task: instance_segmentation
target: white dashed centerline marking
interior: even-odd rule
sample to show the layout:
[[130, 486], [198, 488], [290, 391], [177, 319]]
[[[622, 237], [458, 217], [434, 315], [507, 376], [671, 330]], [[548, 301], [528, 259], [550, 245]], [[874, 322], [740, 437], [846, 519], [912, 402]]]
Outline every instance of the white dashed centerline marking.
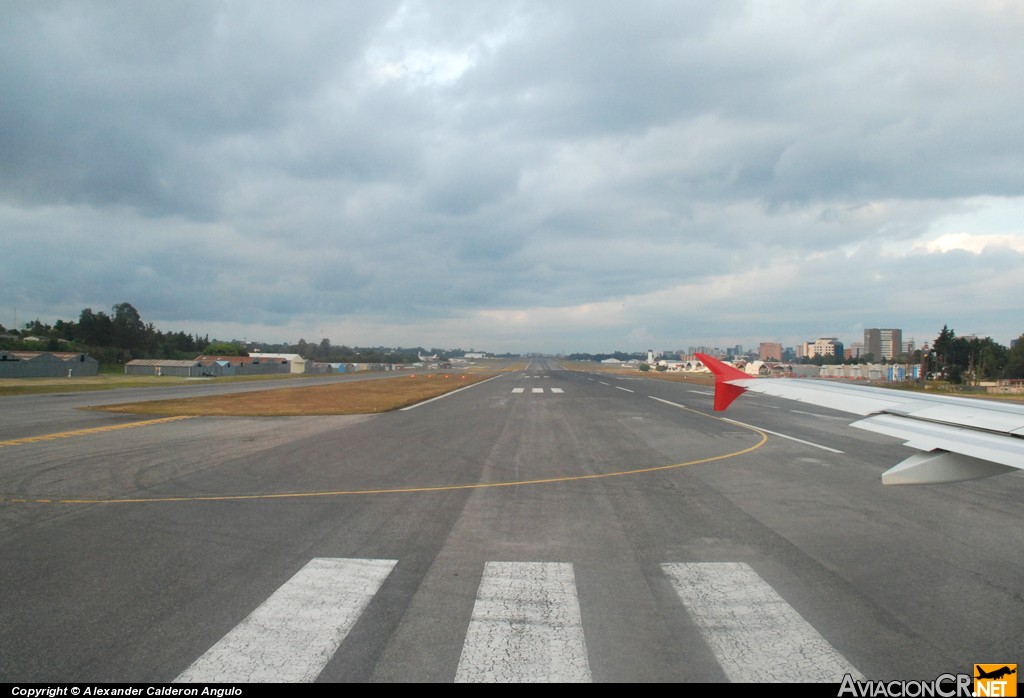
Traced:
[[539, 393], [543, 393], [545, 389], [541, 388], [532, 388], [532, 393], [536, 394]]
[[[843, 454], [843, 451], [830, 447], [801, 439], [753, 425], [728, 418], [721, 417], [720, 420], [783, 438], [806, 445], [838, 454]], [[660, 398], [652, 396], [647, 396], [652, 399], [673, 406], [684, 409], [689, 409], [682, 405]]]
[[810, 416], [821, 419], [825, 419], [829, 420], [847, 422], [850, 420], [846, 417], [836, 416], [830, 415], [826, 415], [804, 411], [791, 409], [790, 412], [794, 414], [798, 414]]
[[524, 393], [524, 388], [514, 388], [510, 391], [514, 394]]
[[560, 388], [550, 388], [551, 392], [556, 394], [560, 394], [564, 393], [564, 390]]
[[830, 447], [801, 439], [791, 436], [752, 425], [727, 418], [722, 417], [721, 420], [754, 429], [799, 443], [817, 448], [833, 453], [839, 454], [843, 454], [843, 451]]
[[660, 565], [731, 682], [840, 682], [846, 673], [861, 680], [863, 676], [752, 569], [744, 563], [674, 563]]
[[326, 558], [314, 558], [232, 630], [176, 678], [175, 682], [225, 683], [311, 682], [319, 675], [397, 562], [393, 560]]
[[455, 678], [455, 682], [590, 682], [591, 678], [572, 564], [545, 562], [486, 562]]
[[625, 392], [634, 393], [635, 391], [630, 389], [619, 386], [615, 386], [617, 389], [625, 391]]

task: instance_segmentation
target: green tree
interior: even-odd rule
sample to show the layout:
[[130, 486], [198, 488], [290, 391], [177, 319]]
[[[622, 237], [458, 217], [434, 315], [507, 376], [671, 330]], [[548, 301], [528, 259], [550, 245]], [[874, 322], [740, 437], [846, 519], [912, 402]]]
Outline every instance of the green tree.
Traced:
[[945, 324], [933, 344], [933, 355], [938, 369], [944, 371], [947, 364], [950, 363], [950, 358], [954, 348], [955, 333]]
[[75, 323], [58, 319], [54, 324], [54, 329], [60, 338], [70, 341], [74, 341], [76, 339], [77, 327]]
[[113, 342], [115, 346], [129, 353], [142, 349], [145, 335], [145, 326], [138, 311], [130, 303], [124, 302], [112, 307]]
[[1008, 378], [1024, 378], [1024, 333], [1017, 340], [1013, 348], [1008, 351], [1007, 362], [1003, 371], [1003, 377]]
[[972, 340], [970, 348], [970, 357], [979, 378], [992, 379], [1002, 376], [1007, 363], [1009, 351], [1006, 347], [996, 342], [989, 337], [978, 340]]
[[84, 308], [80, 315], [78, 326], [78, 339], [90, 347], [97, 347], [108, 346], [112, 343], [113, 335], [113, 326], [110, 318], [103, 312], [94, 313], [91, 308]]
[[204, 349], [204, 354], [212, 356], [240, 356], [244, 353], [240, 347], [230, 342], [213, 342]]
[[976, 338], [956, 337], [955, 332], [945, 325], [933, 345], [934, 369], [943, 373], [947, 380], [955, 384], [965, 381], [976, 384], [979, 380], [997, 378], [1004, 375], [1009, 357], [1008, 349], [988, 337]]
[[24, 335], [25, 334], [42, 338], [46, 338], [50, 336], [51, 327], [43, 323], [37, 318], [32, 322], [26, 323]]

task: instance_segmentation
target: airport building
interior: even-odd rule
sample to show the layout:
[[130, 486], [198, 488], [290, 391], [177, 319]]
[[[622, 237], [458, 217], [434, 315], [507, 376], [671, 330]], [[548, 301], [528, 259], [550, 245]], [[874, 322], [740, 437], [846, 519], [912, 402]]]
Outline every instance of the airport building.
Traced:
[[248, 356], [201, 356], [191, 360], [149, 359], [136, 359], [125, 364], [125, 375], [135, 375], [193, 377], [212, 377], [246, 375], [285, 374], [294, 372], [294, 364], [287, 359], [270, 357], [256, 358]]
[[268, 360], [280, 360], [288, 364], [291, 373], [305, 373], [307, 361], [300, 354], [280, 353], [270, 353], [252, 352], [248, 355], [255, 360], [261, 360], [265, 362]]
[[125, 364], [125, 375], [150, 376], [201, 377], [209, 374], [206, 367], [196, 360], [146, 359], [134, 359]]
[[38, 377], [77, 377], [97, 375], [99, 363], [96, 359], [84, 353], [72, 352], [29, 352], [0, 350], [0, 377], [5, 378]]

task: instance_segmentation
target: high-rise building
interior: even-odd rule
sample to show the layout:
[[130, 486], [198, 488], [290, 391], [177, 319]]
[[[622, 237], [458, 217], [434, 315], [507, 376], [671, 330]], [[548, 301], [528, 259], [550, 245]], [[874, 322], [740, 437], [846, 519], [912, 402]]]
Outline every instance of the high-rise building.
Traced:
[[843, 357], [844, 353], [843, 344], [834, 336], [829, 338], [819, 338], [813, 344], [813, 352], [809, 356], [836, 356]]
[[759, 359], [763, 361], [782, 361], [782, 347], [781, 343], [767, 342], [761, 342], [759, 346]]
[[864, 344], [866, 353], [872, 354], [876, 361], [882, 361], [891, 360], [903, 350], [901, 329], [885, 329], [873, 328], [864, 330]]
[[797, 354], [798, 358], [802, 356], [808, 358], [813, 358], [817, 356], [836, 356], [842, 358], [844, 355], [844, 350], [843, 343], [833, 336], [828, 338], [820, 338], [812, 342], [804, 342], [802, 345], [802, 351], [798, 350]]

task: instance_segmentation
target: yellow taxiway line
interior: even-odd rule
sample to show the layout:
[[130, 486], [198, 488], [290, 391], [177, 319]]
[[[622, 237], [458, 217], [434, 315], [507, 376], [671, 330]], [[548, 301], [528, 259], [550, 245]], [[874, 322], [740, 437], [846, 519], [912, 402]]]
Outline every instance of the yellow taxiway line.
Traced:
[[33, 436], [3, 441], [0, 441], [0, 447], [12, 446], [95, 434], [169, 422], [193, 418], [187, 415], [185, 416], [174, 416], [91, 428]]
[[[699, 415], [740, 426], [761, 435], [758, 443], [738, 451], [674, 464], [603, 473], [487, 483], [473, 483], [412, 487], [249, 494], [210, 495], [104, 499], [100, 498], [28, 498], [0, 497], [0, 502], [71, 504], [105, 504], [198, 502], [265, 500], [368, 495], [426, 493], [539, 485], [611, 478], [665, 471], [742, 456], [762, 447], [769, 439], [766, 433], [754, 427], [733, 422], [672, 403], [668, 403]], [[188, 417], [170, 417], [116, 426], [51, 435], [52, 439], [100, 431], [183, 419]], [[11, 442], [0, 442], [1, 446]], [[40, 440], [45, 437], [33, 437]]]

